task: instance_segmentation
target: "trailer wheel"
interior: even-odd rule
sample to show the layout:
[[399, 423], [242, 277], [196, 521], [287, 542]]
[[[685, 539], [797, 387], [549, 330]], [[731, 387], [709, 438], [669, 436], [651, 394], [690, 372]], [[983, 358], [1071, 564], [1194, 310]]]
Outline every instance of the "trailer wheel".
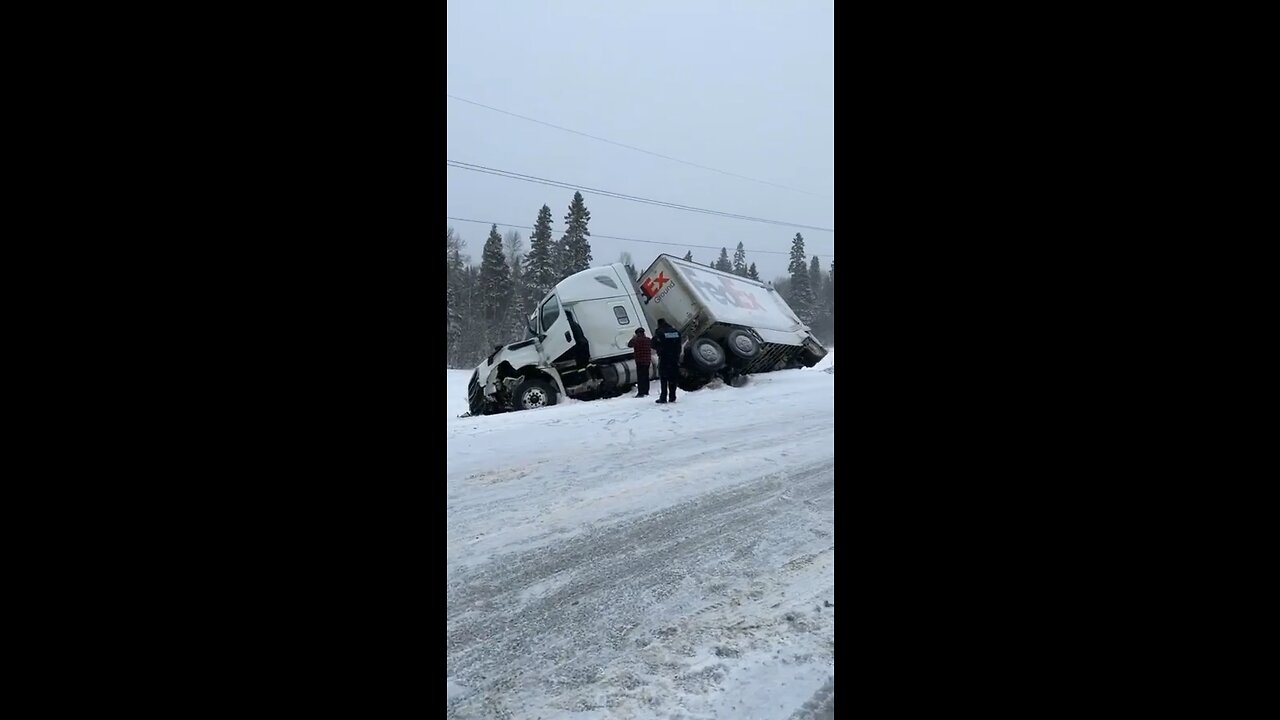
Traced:
[[721, 369], [725, 364], [725, 353], [718, 343], [711, 339], [706, 337], [694, 340], [690, 345], [688, 352], [689, 361], [701, 374], [710, 375]]
[[734, 329], [726, 336], [725, 347], [729, 354], [742, 361], [749, 361], [757, 357], [761, 351], [761, 344], [749, 333], [740, 329]]
[[517, 410], [522, 410], [555, 405], [557, 401], [557, 392], [554, 385], [547, 381], [537, 378], [525, 378], [515, 388], [513, 404]]
[[799, 354], [798, 361], [802, 366], [811, 368], [819, 362], [828, 354], [824, 348], [820, 354], [813, 352], [807, 347]]

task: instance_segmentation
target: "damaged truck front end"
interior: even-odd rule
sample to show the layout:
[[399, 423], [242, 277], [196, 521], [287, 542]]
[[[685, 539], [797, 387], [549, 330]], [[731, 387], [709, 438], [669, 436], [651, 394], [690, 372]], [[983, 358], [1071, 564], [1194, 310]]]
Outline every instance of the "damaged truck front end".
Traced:
[[544, 364], [534, 338], [502, 347], [500, 346], [474, 371], [468, 385], [468, 402], [471, 416], [487, 415], [516, 410], [552, 405], [565, 394], [557, 374]]

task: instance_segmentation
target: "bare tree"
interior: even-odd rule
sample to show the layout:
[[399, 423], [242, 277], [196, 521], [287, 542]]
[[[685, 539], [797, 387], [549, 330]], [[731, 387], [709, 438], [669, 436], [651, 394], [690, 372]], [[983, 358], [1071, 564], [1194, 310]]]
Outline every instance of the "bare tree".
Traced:
[[524, 253], [522, 237], [518, 231], [513, 229], [506, 232], [504, 238], [504, 249], [509, 264], [514, 267], [520, 263]]

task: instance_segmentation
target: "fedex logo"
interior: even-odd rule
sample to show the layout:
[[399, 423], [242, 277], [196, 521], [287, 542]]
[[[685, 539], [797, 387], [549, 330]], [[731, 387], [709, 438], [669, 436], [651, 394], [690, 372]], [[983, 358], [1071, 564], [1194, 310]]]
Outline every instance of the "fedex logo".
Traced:
[[671, 279], [665, 276], [665, 273], [660, 271], [655, 278], [645, 278], [641, 285], [641, 289], [645, 296], [645, 302], [646, 304], [656, 296]]

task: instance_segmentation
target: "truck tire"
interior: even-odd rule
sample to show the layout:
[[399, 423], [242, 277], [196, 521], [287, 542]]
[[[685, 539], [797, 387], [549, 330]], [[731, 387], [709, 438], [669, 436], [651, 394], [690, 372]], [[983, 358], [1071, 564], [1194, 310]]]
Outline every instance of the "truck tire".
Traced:
[[819, 362], [826, 356], [826, 351], [821, 355], [812, 352], [806, 347], [799, 355], [798, 360], [800, 365], [811, 368]]
[[557, 392], [554, 384], [539, 378], [525, 378], [515, 389], [513, 403], [516, 410], [522, 410], [555, 405], [557, 401]]
[[757, 339], [745, 330], [733, 329], [727, 336], [725, 340], [725, 348], [731, 356], [745, 362], [755, 359], [761, 353], [761, 345]]
[[713, 374], [724, 367], [726, 359], [724, 349], [712, 339], [703, 337], [695, 340], [690, 344], [688, 354], [689, 362], [698, 372], [708, 375]]

